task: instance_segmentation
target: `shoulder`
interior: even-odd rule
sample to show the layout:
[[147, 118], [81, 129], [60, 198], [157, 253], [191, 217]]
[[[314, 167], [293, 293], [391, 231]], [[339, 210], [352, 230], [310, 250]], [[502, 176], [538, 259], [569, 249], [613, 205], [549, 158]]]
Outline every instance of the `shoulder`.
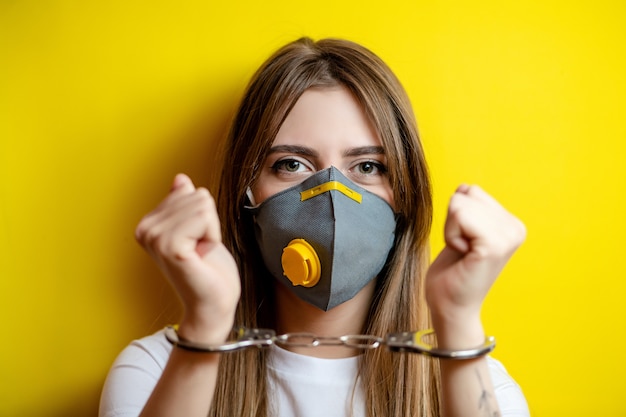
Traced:
[[136, 416], [140, 413], [161, 375], [169, 358], [172, 348], [162, 330], [149, 336], [131, 342], [116, 358], [107, 376], [101, 396], [100, 405], [100, 417], [107, 417]]
[[503, 416], [516, 417], [526, 417], [530, 415], [526, 400], [521, 388], [517, 383], [510, 375], [500, 361], [488, 356], [487, 360], [495, 394]]

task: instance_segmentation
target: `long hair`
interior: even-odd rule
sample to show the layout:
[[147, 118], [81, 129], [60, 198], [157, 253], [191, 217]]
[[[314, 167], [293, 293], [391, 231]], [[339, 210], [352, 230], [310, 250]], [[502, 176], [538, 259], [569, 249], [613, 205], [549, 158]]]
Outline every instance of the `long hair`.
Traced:
[[[242, 293], [235, 320], [237, 325], [274, 328], [273, 295], [274, 282], [264, 266], [255, 241], [252, 219], [243, 209], [246, 203], [246, 191], [254, 182], [280, 127], [300, 96], [309, 88], [344, 86], [351, 92], [362, 107], [380, 136], [388, 163], [388, 173], [398, 217], [395, 246], [389, 263], [379, 280], [363, 332], [380, 336], [395, 332], [423, 329], [430, 326], [424, 293], [424, 276], [429, 259], [428, 238], [432, 216], [431, 187], [424, 155], [410, 102], [402, 86], [384, 62], [364, 47], [346, 40], [326, 39], [315, 42], [308, 38], [302, 38], [281, 48], [260, 67], [250, 82], [236, 114], [224, 148], [224, 162], [218, 195], [218, 208], [223, 230], [224, 242], [231, 251], [240, 268]], [[366, 408], [370, 417], [439, 416], [438, 385], [438, 370], [433, 360], [420, 355], [393, 353], [381, 349], [364, 352], [360, 359], [360, 378], [366, 394]], [[232, 415], [250, 417], [268, 416], [266, 369], [266, 351], [249, 349], [244, 351], [222, 355], [216, 391], [210, 416]]]

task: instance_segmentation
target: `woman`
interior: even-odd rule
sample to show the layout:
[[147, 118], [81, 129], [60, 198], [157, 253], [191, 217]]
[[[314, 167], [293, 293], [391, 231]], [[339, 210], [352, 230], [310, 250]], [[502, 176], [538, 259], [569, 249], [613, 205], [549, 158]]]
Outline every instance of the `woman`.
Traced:
[[[431, 191], [426, 164], [409, 100], [395, 76], [381, 60], [363, 47], [347, 41], [327, 39], [316, 42], [305, 38], [285, 46], [266, 61], [253, 77], [234, 120], [227, 143], [217, 208], [207, 190], [195, 187], [186, 175], [176, 176], [169, 196], [137, 226], [137, 240], [155, 259], [181, 298], [185, 309], [178, 330], [180, 340], [216, 346], [228, 339], [233, 325], [275, 329], [278, 333], [307, 332], [326, 337], [361, 333], [379, 336], [434, 327], [440, 349], [455, 351], [481, 346], [485, 339], [480, 318], [481, 304], [497, 275], [524, 238], [524, 226], [478, 187], [461, 185], [452, 197], [445, 229], [446, 246], [429, 269], [428, 242], [432, 212]], [[221, 354], [191, 352], [179, 346], [172, 348], [161, 332], [132, 344], [120, 355], [107, 379], [101, 403], [101, 415], [268, 416], [441, 416], [528, 415], [522, 393], [497, 362], [484, 356], [458, 361], [378, 349], [358, 350], [343, 346], [305, 347], [286, 345]], [[306, 273], [293, 266], [284, 253], [307, 258]]]

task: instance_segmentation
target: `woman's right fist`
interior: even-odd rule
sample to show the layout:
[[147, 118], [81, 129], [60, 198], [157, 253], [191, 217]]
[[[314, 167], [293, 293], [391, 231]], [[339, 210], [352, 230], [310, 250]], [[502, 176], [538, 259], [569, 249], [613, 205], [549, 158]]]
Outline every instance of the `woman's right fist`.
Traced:
[[170, 193], [156, 208], [142, 219], [136, 230], [136, 239], [153, 258], [170, 281], [183, 303], [185, 311], [179, 330], [181, 337], [197, 342], [206, 343], [218, 343], [224, 340], [232, 329], [234, 313], [240, 293], [240, 284], [237, 266], [231, 254], [222, 243], [220, 225], [213, 197], [206, 188], [196, 188], [190, 179], [185, 174], [178, 174], [174, 180]]

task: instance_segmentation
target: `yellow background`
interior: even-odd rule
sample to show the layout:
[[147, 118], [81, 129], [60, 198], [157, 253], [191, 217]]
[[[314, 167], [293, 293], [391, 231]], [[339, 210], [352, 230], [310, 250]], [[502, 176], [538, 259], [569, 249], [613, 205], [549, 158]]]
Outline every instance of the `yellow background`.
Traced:
[[111, 0], [106, 2], [1, 0], [0, 9], [0, 416], [95, 416], [100, 386], [114, 357], [130, 341], [177, 319], [178, 304], [167, 283], [132, 239], [136, 222], [162, 198], [175, 172], [188, 172], [199, 185], [209, 185], [214, 149], [253, 70], [277, 47], [301, 35], [346, 37], [361, 42], [378, 53], [397, 72], [412, 98], [433, 173], [437, 214], [432, 246], [441, 248], [440, 232], [447, 199], [459, 182], [479, 183], [525, 221], [529, 237], [497, 282], [484, 309], [487, 330], [499, 338], [495, 353], [525, 390], [533, 416], [626, 416], [624, 399], [626, 291], [624, 267], [626, 152], [626, 1], [562, 1], [395, 1], [377, 2], [322, 0], [316, 2]]

